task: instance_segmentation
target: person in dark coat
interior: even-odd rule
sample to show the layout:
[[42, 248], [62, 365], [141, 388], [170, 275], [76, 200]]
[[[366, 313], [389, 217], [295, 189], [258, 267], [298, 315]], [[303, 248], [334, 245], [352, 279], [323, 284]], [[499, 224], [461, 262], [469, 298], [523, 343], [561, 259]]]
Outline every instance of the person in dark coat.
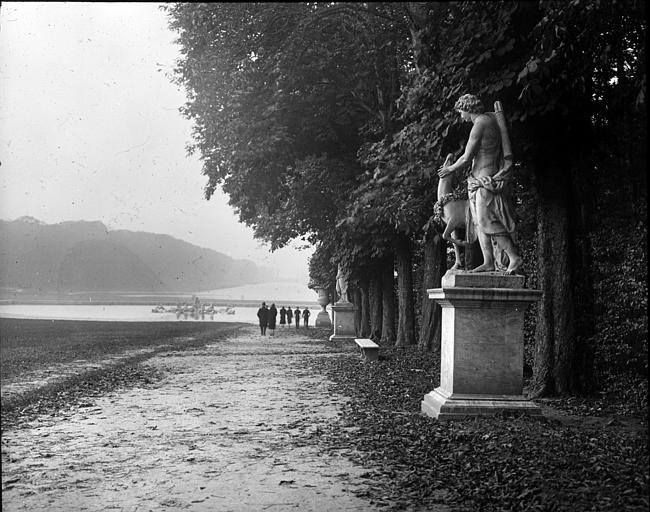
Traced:
[[291, 325], [293, 318], [293, 311], [290, 305], [287, 310], [287, 322], [289, 326]]
[[276, 323], [277, 313], [278, 313], [276, 307], [274, 303], [273, 302], [268, 311], [268, 326], [270, 333], [270, 335], [272, 338], [275, 334]]
[[269, 312], [264, 301], [261, 306], [257, 312], [257, 316], [259, 320], [260, 329], [261, 331], [261, 335], [265, 335], [268, 323], [268, 314]]
[[301, 313], [301, 312], [298, 306], [297, 306], [294, 312], [294, 316], [296, 327], [297, 330], [299, 328]]
[[280, 318], [280, 322], [279, 323], [281, 328], [286, 325], [286, 318], [287, 312], [283, 305], [279, 311]]
[[303, 325], [304, 323], [305, 328], [308, 328], [308, 323], [310, 315], [310, 312], [308, 308], [305, 308], [302, 313]]

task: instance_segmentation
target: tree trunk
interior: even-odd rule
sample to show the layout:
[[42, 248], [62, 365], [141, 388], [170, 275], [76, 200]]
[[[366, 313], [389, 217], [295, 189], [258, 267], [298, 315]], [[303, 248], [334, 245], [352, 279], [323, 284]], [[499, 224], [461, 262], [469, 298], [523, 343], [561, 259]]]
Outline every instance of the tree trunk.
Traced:
[[371, 333], [370, 322], [370, 312], [369, 289], [369, 282], [366, 280], [360, 282], [361, 308], [361, 314], [360, 337], [365, 338], [369, 338]]
[[573, 367], [575, 343], [573, 293], [569, 241], [570, 181], [567, 176], [568, 172], [557, 162], [551, 162], [539, 168], [544, 171], [537, 173], [537, 188], [539, 196], [537, 217], [538, 221], [538, 280], [543, 296], [538, 308], [538, 314], [536, 330], [536, 346], [532, 386], [530, 394], [533, 398], [556, 393], [565, 394], [574, 392], [574, 378]]
[[[354, 289], [352, 291], [352, 295], [354, 307], [354, 315], [355, 333], [357, 337], [361, 337], [361, 315], [362, 303], [361, 292], [359, 286], [354, 286]], [[348, 288], [348, 296], [350, 292], [350, 285]]]
[[[571, 192], [574, 199], [570, 217], [573, 221], [569, 239], [572, 243], [573, 276], [572, 281], [574, 297], [580, 297], [574, 307], [575, 325], [575, 353], [574, 367], [575, 379], [574, 383], [576, 390], [583, 392], [591, 391], [596, 388], [594, 336], [595, 332], [595, 312], [593, 274], [593, 252], [590, 235], [593, 224], [595, 205], [593, 141], [596, 139], [592, 123], [587, 115], [575, 117], [569, 138], [572, 142], [573, 151], [566, 153], [574, 156], [571, 160]], [[586, 80], [586, 97], [591, 98], [593, 94], [593, 82]]]
[[574, 362], [576, 375], [575, 386], [581, 392], [589, 392], [596, 388], [595, 363], [595, 350], [593, 338], [595, 331], [595, 316], [592, 248], [589, 233], [592, 226], [594, 206], [594, 191], [592, 181], [588, 175], [592, 168], [588, 157], [581, 151], [576, 160], [572, 183], [573, 197], [580, 199], [575, 202], [571, 217], [575, 220], [575, 229], [570, 239], [572, 243], [572, 254], [574, 265], [573, 280], [573, 289], [574, 297], [581, 297], [575, 304], [575, 354], [576, 358]]
[[382, 303], [382, 319], [381, 338], [380, 343], [383, 345], [392, 345], [396, 342], [395, 319], [395, 303], [394, 280], [394, 267], [393, 254], [385, 258], [381, 265], [381, 281]]
[[371, 328], [370, 337], [375, 342], [381, 339], [382, 331], [382, 287], [381, 276], [378, 272], [374, 272], [370, 280], [369, 291], [370, 313], [370, 324]]
[[441, 337], [441, 318], [442, 312], [441, 307], [428, 297], [427, 289], [439, 288], [441, 284], [441, 279], [446, 270], [446, 244], [439, 233], [433, 232], [426, 236], [424, 242], [424, 254], [422, 288], [422, 299], [421, 314], [422, 318], [418, 346], [425, 350], [432, 350], [439, 354]]
[[410, 240], [403, 236], [398, 240], [396, 253], [398, 280], [398, 325], [397, 340], [395, 346], [403, 348], [412, 345], [416, 343], [415, 334], [415, 321], [413, 295], [412, 256]]

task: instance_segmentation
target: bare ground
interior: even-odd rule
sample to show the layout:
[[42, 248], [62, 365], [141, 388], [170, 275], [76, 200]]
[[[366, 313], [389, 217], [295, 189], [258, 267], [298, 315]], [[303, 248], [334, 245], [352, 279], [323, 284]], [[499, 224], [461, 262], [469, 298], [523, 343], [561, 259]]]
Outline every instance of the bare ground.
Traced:
[[[310, 511], [333, 510], [349, 511], [374, 510], [374, 505], [357, 496], [364, 486], [363, 468], [353, 463], [344, 451], [322, 451], [315, 445], [299, 441], [322, 424], [339, 417], [346, 398], [331, 392], [331, 383], [309, 369], [315, 358], [333, 357], [352, 348], [327, 349], [294, 331], [277, 331], [277, 338], [261, 337], [254, 326], [244, 327], [236, 337], [193, 350], [160, 352], [143, 363], [163, 373], [164, 378], [154, 383], [101, 396], [50, 415], [40, 415], [21, 428], [2, 432], [2, 511], [45, 511], [122, 510], [126, 511], [205, 510], [233, 511], [292, 510]], [[26, 389], [14, 383], [11, 393]]]
[[544, 413], [540, 419], [497, 417], [438, 423], [418, 413], [421, 397], [437, 385], [438, 363], [434, 355], [383, 348], [378, 363], [364, 363], [349, 343], [328, 343], [324, 331], [278, 330], [275, 338], [261, 337], [254, 325], [187, 335], [179, 332], [142, 346], [127, 343], [117, 352], [90, 351], [89, 358], [33, 365], [2, 383], [2, 435], [2, 511], [55, 511], [110, 510], [137, 511], [253, 511], [361, 511], [383, 509], [406, 511], [491, 510], [648, 510], [647, 418], [626, 414], [620, 403], [578, 398], [535, 400]]

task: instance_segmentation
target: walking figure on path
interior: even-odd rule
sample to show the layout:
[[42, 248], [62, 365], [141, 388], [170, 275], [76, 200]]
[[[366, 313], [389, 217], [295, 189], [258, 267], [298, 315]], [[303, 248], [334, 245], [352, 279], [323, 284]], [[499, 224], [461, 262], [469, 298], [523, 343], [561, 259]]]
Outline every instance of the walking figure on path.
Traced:
[[268, 323], [268, 310], [264, 301], [261, 306], [257, 312], [257, 316], [259, 320], [261, 335], [265, 335]]
[[276, 307], [274, 303], [272, 303], [271, 306], [268, 311], [268, 327], [270, 332], [270, 336], [273, 337], [275, 336], [276, 320], [277, 315], [277, 311]]
[[289, 306], [286, 313], [287, 317], [287, 322], [289, 326], [291, 325], [293, 317], [293, 312], [291, 306]]
[[296, 308], [294, 312], [294, 315], [296, 327], [297, 330], [299, 328], [301, 313], [299, 307], [296, 307]]
[[283, 305], [279, 311], [280, 319], [280, 328], [284, 327], [286, 324], [286, 318], [287, 312]]
[[302, 313], [303, 323], [306, 329], [307, 327], [308, 329], [308, 323], [310, 315], [310, 312], [308, 308], [307, 309], [306, 307]]

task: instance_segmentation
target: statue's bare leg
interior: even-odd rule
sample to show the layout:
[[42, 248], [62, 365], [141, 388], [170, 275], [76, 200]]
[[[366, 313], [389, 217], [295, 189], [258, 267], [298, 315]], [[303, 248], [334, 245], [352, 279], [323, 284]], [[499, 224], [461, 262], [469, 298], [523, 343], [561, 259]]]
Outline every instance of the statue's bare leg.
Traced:
[[488, 235], [480, 231], [479, 230], [478, 235], [479, 243], [482, 251], [483, 257], [483, 263], [477, 267], [471, 270], [471, 272], [487, 272], [495, 270], [494, 263], [493, 254], [490, 235]]
[[457, 238], [457, 234], [456, 231], [452, 231], [453, 227], [451, 224], [447, 224], [443, 233], [442, 238], [447, 241], [452, 242], [455, 254], [455, 262], [452, 269], [457, 269], [461, 267], [461, 259], [459, 246], [454, 242], [454, 238]]
[[[453, 266], [452, 265], [452, 270], [454, 270], [458, 269], [462, 267], [462, 264], [460, 248], [457, 244], [454, 243], [453, 245], [455, 256], [455, 262]], [[452, 234], [455, 239], [458, 239], [458, 234], [455, 230]]]
[[518, 273], [519, 270], [523, 263], [522, 259], [519, 255], [515, 244], [514, 244], [510, 235], [504, 235], [495, 237], [499, 246], [506, 252], [509, 260], [509, 264], [506, 273], [510, 275]]

